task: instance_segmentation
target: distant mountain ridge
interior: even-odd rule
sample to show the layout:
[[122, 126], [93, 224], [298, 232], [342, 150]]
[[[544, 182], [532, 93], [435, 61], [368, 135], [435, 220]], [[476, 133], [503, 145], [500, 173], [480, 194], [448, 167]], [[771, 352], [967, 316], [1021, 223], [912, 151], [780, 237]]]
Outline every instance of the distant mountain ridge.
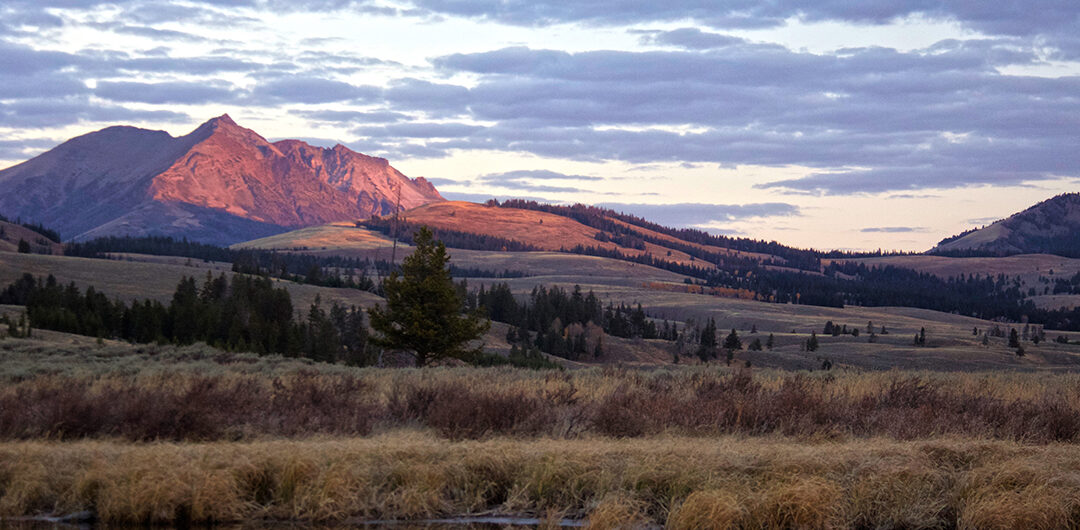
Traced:
[[1009, 217], [977, 230], [971, 230], [943, 240], [929, 252], [930, 254], [988, 256], [1002, 256], [1041, 253], [1080, 258], [1080, 193], [1069, 193], [1056, 196]]
[[402, 210], [443, 199], [434, 186], [421, 177], [410, 179], [393, 168], [385, 159], [367, 156], [340, 145], [327, 149], [288, 139], [271, 143], [253, 131], [237, 125], [227, 114], [207, 121], [186, 136], [172, 137], [169, 133], [118, 125], [71, 139], [46, 153], [0, 172], [0, 213], [54, 227], [67, 239], [81, 240], [106, 235], [167, 235], [220, 244], [230, 244], [306, 226], [360, 219], [392, 212], [400, 200]]

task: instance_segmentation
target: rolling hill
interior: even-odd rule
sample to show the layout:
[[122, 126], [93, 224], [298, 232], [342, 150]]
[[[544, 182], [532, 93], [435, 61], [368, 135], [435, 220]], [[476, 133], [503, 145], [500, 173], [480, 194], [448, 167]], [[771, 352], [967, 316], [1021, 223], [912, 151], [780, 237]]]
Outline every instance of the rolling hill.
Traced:
[[1020, 254], [1051, 254], [1080, 259], [1080, 192], [1059, 195], [983, 228], [963, 233], [942, 241], [928, 253], [960, 256], [1006, 256]]
[[390, 213], [399, 202], [404, 209], [443, 199], [435, 188], [423, 178], [410, 179], [391, 167], [385, 159], [370, 157], [338, 145], [330, 149], [318, 148], [296, 140], [268, 141], [225, 115], [209, 120], [186, 136], [174, 137], [165, 132], [118, 126], [80, 136], [28, 161], [0, 171], [0, 213], [55, 228], [67, 239], [83, 240], [106, 235], [166, 235], [226, 245], [297, 228]]
[[0, 220], [0, 251], [16, 252], [18, 248], [19, 242], [24, 239], [29, 245], [32, 253], [41, 254], [62, 254], [63, 248], [61, 244], [48, 238], [42, 234], [16, 223]]

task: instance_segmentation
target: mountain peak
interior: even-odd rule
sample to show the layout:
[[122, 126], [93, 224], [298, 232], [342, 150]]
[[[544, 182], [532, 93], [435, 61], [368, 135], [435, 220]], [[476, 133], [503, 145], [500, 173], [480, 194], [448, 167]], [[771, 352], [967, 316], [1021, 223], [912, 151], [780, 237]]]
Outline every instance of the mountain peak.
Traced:
[[237, 125], [233, 119], [226, 113], [225, 113], [217, 117], [213, 118], [208, 122], [225, 125]]
[[234, 242], [256, 225], [277, 230], [371, 217], [391, 212], [400, 198], [402, 207], [409, 208], [444, 199], [428, 183], [410, 179], [379, 158], [369, 157], [340, 145], [330, 149], [316, 148], [296, 139], [269, 143], [256, 132], [236, 124], [227, 113], [204, 122], [190, 134], [175, 138], [162, 131], [149, 131], [117, 126], [73, 140], [18, 166], [0, 171], [0, 186], [11, 192], [0, 194], [0, 211], [50, 226], [77, 237], [82, 234], [105, 235], [109, 233], [187, 235], [214, 242]]

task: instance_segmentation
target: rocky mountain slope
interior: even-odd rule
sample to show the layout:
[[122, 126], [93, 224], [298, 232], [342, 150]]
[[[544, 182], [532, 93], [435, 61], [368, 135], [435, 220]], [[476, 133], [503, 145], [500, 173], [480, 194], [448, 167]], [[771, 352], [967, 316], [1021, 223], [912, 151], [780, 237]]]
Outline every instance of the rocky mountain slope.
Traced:
[[929, 253], [938, 254], [999, 256], [1041, 253], [1080, 258], [1080, 193], [1070, 193], [1054, 197], [1016, 214], [980, 229], [971, 231], [943, 240]]
[[366, 156], [339, 145], [327, 150], [292, 139], [270, 143], [255, 132], [237, 125], [227, 114], [208, 121], [186, 136], [174, 137], [165, 132], [118, 126], [80, 136], [30, 160], [0, 172], [0, 213], [56, 228], [67, 239], [84, 239], [105, 235], [163, 234], [222, 244], [252, 239], [300, 227], [365, 218], [394, 211], [399, 195], [402, 210], [442, 199], [435, 187], [422, 178], [410, 179], [391, 167], [385, 159]]

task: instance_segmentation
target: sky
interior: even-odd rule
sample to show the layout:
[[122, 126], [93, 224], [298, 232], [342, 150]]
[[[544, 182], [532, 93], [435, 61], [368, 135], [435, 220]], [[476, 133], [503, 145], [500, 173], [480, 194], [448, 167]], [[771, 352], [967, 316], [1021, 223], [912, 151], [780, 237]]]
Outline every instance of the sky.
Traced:
[[467, 200], [519, 197], [553, 202], [601, 204], [667, 224], [822, 249], [926, 250], [944, 237], [989, 223], [1060, 193], [1080, 190], [1080, 1], [906, 1], [593, 0], [572, 2], [561, 0], [1, 0], [0, 5], [0, 169], [24, 161], [72, 137], [119, 123], [183, 134], [223, 112], [269, 139], [297, 138], [326, 147], [340, 143], [363, 153], [385, 157], [407, 176], [427, 176], [447, 198]]

